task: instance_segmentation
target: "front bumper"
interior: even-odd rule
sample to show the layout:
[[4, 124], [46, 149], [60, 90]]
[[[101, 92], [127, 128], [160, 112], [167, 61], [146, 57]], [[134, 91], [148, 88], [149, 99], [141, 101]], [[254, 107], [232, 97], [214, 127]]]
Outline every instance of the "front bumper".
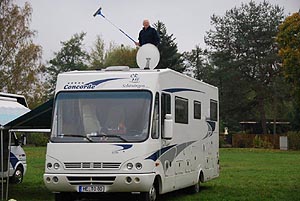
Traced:
[[150, 189], [154, 181], [155, 175], [154, 173], [134, 174], [52, 174], [44, 173], [44, 182], [46, 186], [50, 191], [55, 192], [79, 192], [79, 186], [93, 186], [100, 185], [104, 187], [104, 192], [148, 192]]

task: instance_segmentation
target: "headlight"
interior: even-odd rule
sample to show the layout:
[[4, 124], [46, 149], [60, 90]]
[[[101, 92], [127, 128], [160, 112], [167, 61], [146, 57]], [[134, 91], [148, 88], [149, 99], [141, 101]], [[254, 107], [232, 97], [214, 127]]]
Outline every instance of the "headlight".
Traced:
[[47, 163], [47, 168], [50, 169], [52, 168], [52, 163]]
[[142, 164], [140, 163], [136, 163], [135, 166], [137, 170], [141, 170], [142, 168]]
[[133, 164], [132, 163], [128, 163], [127, 165], [127, 169], [131, 170], [133, 168]]
[[53, 167], [55, 168], [53, 169], [57, 169], [55, 170], [59, 169], [60, 165], [58, 163], [54, 163]]

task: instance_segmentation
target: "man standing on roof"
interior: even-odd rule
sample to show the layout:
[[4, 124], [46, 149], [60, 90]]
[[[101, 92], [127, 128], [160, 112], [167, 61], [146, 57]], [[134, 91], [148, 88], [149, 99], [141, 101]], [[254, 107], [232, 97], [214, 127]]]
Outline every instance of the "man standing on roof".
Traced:
[[159, 34], [158, 33], [155, 29], [150, 26], [150, 24], [149, 20], [145, 19], [143, 22], [143, 28], [139, 33], [139, 39], [138, 37], [139, 42], [136, 42], [137, 47], [138, 46], [141, 46], [145, 44], [150, 43], [156, 46], [159, 44], [160, 40]]

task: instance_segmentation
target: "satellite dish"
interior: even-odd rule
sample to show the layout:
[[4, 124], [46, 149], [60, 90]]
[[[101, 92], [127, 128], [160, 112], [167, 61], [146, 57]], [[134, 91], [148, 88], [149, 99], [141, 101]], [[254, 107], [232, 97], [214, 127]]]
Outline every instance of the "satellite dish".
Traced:
[[158, 48], [154, 45], [149, 43], [140, 47], [137, 53], [136, 58], [137, 63], [140, 69], [149, 69], [153, 70], [158, 65], [160, 58], [160, 54]]

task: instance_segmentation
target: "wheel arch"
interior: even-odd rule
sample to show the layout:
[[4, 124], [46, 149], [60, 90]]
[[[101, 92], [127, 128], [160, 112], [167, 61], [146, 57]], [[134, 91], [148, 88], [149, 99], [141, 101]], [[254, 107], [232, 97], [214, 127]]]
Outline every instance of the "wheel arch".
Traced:
[[199, 181], [202, 183], [204, 183], [205, 179], [204, 181], [204, 173], [202, 169], [200, 169], [198, 175]]
[[18, 167], [19, 168], [22, 170], [23, 174], [25, 169], [25, 168], [22, 162], [20, 161], [18, 161], [13, 167], [11, 163], [10, 172], [10, 177], [12, 177], [15, 173]]
[[24, 172], [24, 166], [22, 162], [20, 162], [17, 166], [16, 168], [20, 167]]
[[19, 167], [21, 170], [23, 174], [24, 172], [24, 165], [20, 162], [15, 166], [14, 171], [15, 172]]
[[161, 194], [162, 190], [162, 179], [160, 175], [156, 175], [154, 181], [154, 185], [158, 192], [158, 194]]

